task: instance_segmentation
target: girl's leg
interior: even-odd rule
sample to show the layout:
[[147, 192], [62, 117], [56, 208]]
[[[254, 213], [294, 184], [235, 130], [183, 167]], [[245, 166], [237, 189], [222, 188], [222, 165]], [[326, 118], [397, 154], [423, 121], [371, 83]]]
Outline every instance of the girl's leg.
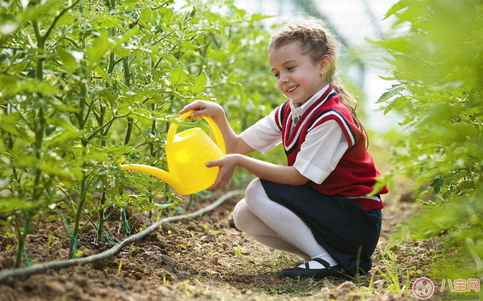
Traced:
[[274, 230], [269, 227], [259, 218], [248, 209], [245, 199], [242, 199], [235, 207], [233, 215], [235, 226], [246, 233], [257, 241], [269, 247], [296, 254], [305, 260], [310, 260], [310, 256], [309, 256], [280, 237]]
[[[333, 267], [338, 264], [329, 254], [326, 249], [319, 245], [314, 236], [311, 230], [297, 215], [287, 208], [271, 200], [267, 195], [258, 177], [248, 185], [246, 192], [246, 202], [247, 208], [265, 224], [287, 242], [307, 255], [311, 258], [319, 258], [325, 260]], [[325, 268], [319, 262], [311, 261], [310, 268]]]

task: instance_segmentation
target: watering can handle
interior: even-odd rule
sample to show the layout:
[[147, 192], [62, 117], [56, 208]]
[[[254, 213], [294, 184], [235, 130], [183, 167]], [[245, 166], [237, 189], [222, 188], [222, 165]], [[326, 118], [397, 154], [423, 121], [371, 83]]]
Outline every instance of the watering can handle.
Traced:
[[[219, 128], [215, 122], [211, 117], [207, 116], [202, 116], [204, 120], [208, 123], [213, 134], [215, 139], [214, 139], [216, 143], [221, 150], [224, 155], [226, 154], [226, 150], [224, 141], [223, 137]], [[178, 124], [174, 123], [172, 123], [168, 131], [167, 138], [167, 142], [169, 143], [174, 141], [174, 137], [178, 128]], [[182, 120], [186, 118], [191, 115], [192, 112], [195, 112], [192, 110], [189, 111], [182, 114], [176, 119], [181, 120]]]

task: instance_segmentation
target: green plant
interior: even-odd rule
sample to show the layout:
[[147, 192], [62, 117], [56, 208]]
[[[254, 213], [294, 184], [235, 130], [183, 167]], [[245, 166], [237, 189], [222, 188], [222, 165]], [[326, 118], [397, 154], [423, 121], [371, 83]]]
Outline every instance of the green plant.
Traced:
[[374, 278], [376, 274], [376, 272], [373, 272], [371, 276], [371, 278], [367, 290], [363, 291], [361, 295], [361, 301], [364, 301], [366, 296], [366, 293], [372, 293], [374, 281]]
[[117, 273], [118, 277], [120, 275], [122, 267], [122, 258], [119, 262]]
[[[393, 292], [400, 296], [404, 293], [409, 293], [410, 287], [409, 273], [408, 270], [404, 276], [404, 272], [396, 264], [396, 255], [389, 251], [386, 251], [386, 253], [381, 255], [383, 261], [387, 263], [384, 269], [380, 269], [375, 272], [380, 274], [384, 280], [389, 284], [388, 288], [390, 292]], [[400, 284], [401, 279], [405, 279], [403, 285]], [[373, 275], [371, 278], [371, 286], [373, 279]]]
[[[34, 2], [10, 1], [2, 3], [0, 37], [0, 212], [9, 223], [2, 223], [0, 231], [15, 230], [17, 253], [15, 267], [21, 266], [27, 236], [44, 217], [51, 221], [59, 219], [70, 242], [69, 258], [76, 257], [77, 236], [90, 224], [96, 228], [98, 241], [105, 235], [103, 224], [116, 209], [125, 214], [127, 208], [146, 211], [158, 217], [171, 211], [181, 199], [165, 185], [159, 185], [159, 181], [138, 173], [120, 172], [118, 165], [123, 161], [165, 167], [164, 141], [167, 127], [181, 107], [195, 99], [207, 99], [219, 101], [231, 112], [233, 127], [240, 130], [270, 111], [278, 101], [265, 58], [257, 54], [265, 51], [268, 35], [259, 21], [265, 17], [258, 15], [248, 16], [229, 1], [189, 1], [181, 11], [171, 8], [174, 1], [82, 0], [66, 2], [51, 0]], [[214, 5], [226, 8], [224, 14], [212, 12]]]
[[237, 248], [235, 252], [235, 256], [238, 257], [243, 258], [244, 256], [241, 251], [241, 246], [239, 245], [237, 245]]
[[311, 278], [304, 279], [295, 279], [290, 281], [290, 284], [281, 285], [275, 288], [271, 288], [268, 292], [268, 294], [273, 295], [283, 295], [294, 296], [298, 295], [305, 296], [311, 296], [316, 292], [320, 290], [318, 284], [318, 282]]
[[[438, 237], [449, 246], [453, 240], [465, 242], [476, 264], [470, 268], [475, 275], [483, 276], [483, 267], [479, 263], [483, 255], [483, 236], [481, 230], [482, 203], [483, 121], [483, 84], [481, 80], [483, 73], [483, 45], [480, 40], [483, 35], [483, 6], [480, 1], [468, 0], [461, 1], [403, 0], [393, 6], [386, 15], [396, 17], [395, 31], [376, 43], [387, 51], [387, 60], [391, 65], [392, 78], [388, 78], [396, 83], [378, 100], [387, 104], [386, 111], [394, 110], [404, 117], [405, 134], [396, 145], [393, 151], [393, 163], [397, 173], [404, 173], [413, 178], [416, 184], [414, 195], [419, 203], [427, 209], [410, 221], [409, 226], [414, 239]], [[469, 268], [455, 267], [456, 270]]]

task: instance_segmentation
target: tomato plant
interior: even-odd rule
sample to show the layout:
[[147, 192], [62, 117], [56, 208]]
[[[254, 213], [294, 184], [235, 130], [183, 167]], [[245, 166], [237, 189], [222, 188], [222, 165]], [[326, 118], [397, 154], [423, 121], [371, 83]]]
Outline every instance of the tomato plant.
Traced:
[[[177, 111], [194, 99], [213, 99], [223, 104], [235, 121], [232, 127], [241, 130], [270, 111], [278, 102], [278, 94], [266, 62], [266, 49], [268, 34], [260, 22], [264, 17], [260, 15], [249, 16], [229, 1], [190, 2], [182, 9], [174, 10], [172, 0], [161, 1], [149, 0], [140, 2], [131, 0], [23, 1], [2, 1], [0, 31], [0, 208], [2, 231], [15, 233], [17, 253], [16, 267], [20, 266], [27, 234], [47, 215], [49, 220], [60, 219], [66, 235], [71, 240], [69, 258], [75, 257], [75, 241], [80, 232], [90, 223], [97, 229], [99, 241], [103, 236], [103, 223], [109, 216], [106, 209], [130, 207], [134, 210], [159, 211], [174, 206], [181, 200], [165, 185], [145, 175], [120, 172], [118, 165], [122, 160], [161, 167], [165, 165], [164, 144], [167, 126], [174, 120]], [[219, 14], [213, 11], [214, 6], [221, 7]]]
[[[398, 144], [399, 150], [394, 152], [393, 160], [398, 172], [404, 172], [416, 181], [417, 189], [415, 196], [420, 203], [429, 209], [412, 221], [410, 227], [416, 238], [428, 238], [442, 235], [445, 242], [460, 241], [467, 244], [469, 252], [477, 264], [483, 256], [483, 237], [481, 229], [483, 210], [482, 202], [483, 124], [483, 45], [481, 41], [483, 34], [483, 6], [480, 1], [467, 0], [461, 1], [403, 0], [395, 4], [387, 14], [397, 18], [393, 34], [375, 43], [387, 50], [387, 59], [391, 65], [395, 84], [378, 100], [387, 104], [386, 111], [395, 110], [406, 119], [402, 122], [407, 134]], [[483, 274], [482, 265], [476, 264], [471, 270]]]

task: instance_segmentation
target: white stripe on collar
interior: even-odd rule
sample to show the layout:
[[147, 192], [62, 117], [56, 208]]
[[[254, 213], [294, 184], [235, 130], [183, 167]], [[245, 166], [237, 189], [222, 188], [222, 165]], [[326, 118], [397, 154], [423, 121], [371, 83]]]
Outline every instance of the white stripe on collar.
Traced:
[[320, 90], [304, 103], [302, 105], [298, 104], [294, 104], [292, 100], [289, 101], [289, 103], [293, 117], [298, 117], [300, 118], [308, 108], [310, 108], [312, 104], [318, 100], [328, 88], [329, 88], [330, 84], [327, 84], [325, 87]]
[[[328, 99], [337, 94], [336, 93], [335, 91], [332, 91], [332, 92], [328, 94], [322, 102], [321, 102], [310, 112], [308, 114], [303, 120], [296, 133], [291, 132], [289, 136], [286, 132], [284, 139], [283, 137], [283, 144], [286, 150], [287, 150], [291, 149], [298, 140], [298, 138], [304, 125], [307, 121], [312, 113], [325, 104]], [[287, 117], [286, 120], [285, 127], [287, 130], [290, 128], [288, 122], [289, 124], [289, 117]], [[287, 141], [293, 139], [291, 143], [287, 146], [286, 143]]]

